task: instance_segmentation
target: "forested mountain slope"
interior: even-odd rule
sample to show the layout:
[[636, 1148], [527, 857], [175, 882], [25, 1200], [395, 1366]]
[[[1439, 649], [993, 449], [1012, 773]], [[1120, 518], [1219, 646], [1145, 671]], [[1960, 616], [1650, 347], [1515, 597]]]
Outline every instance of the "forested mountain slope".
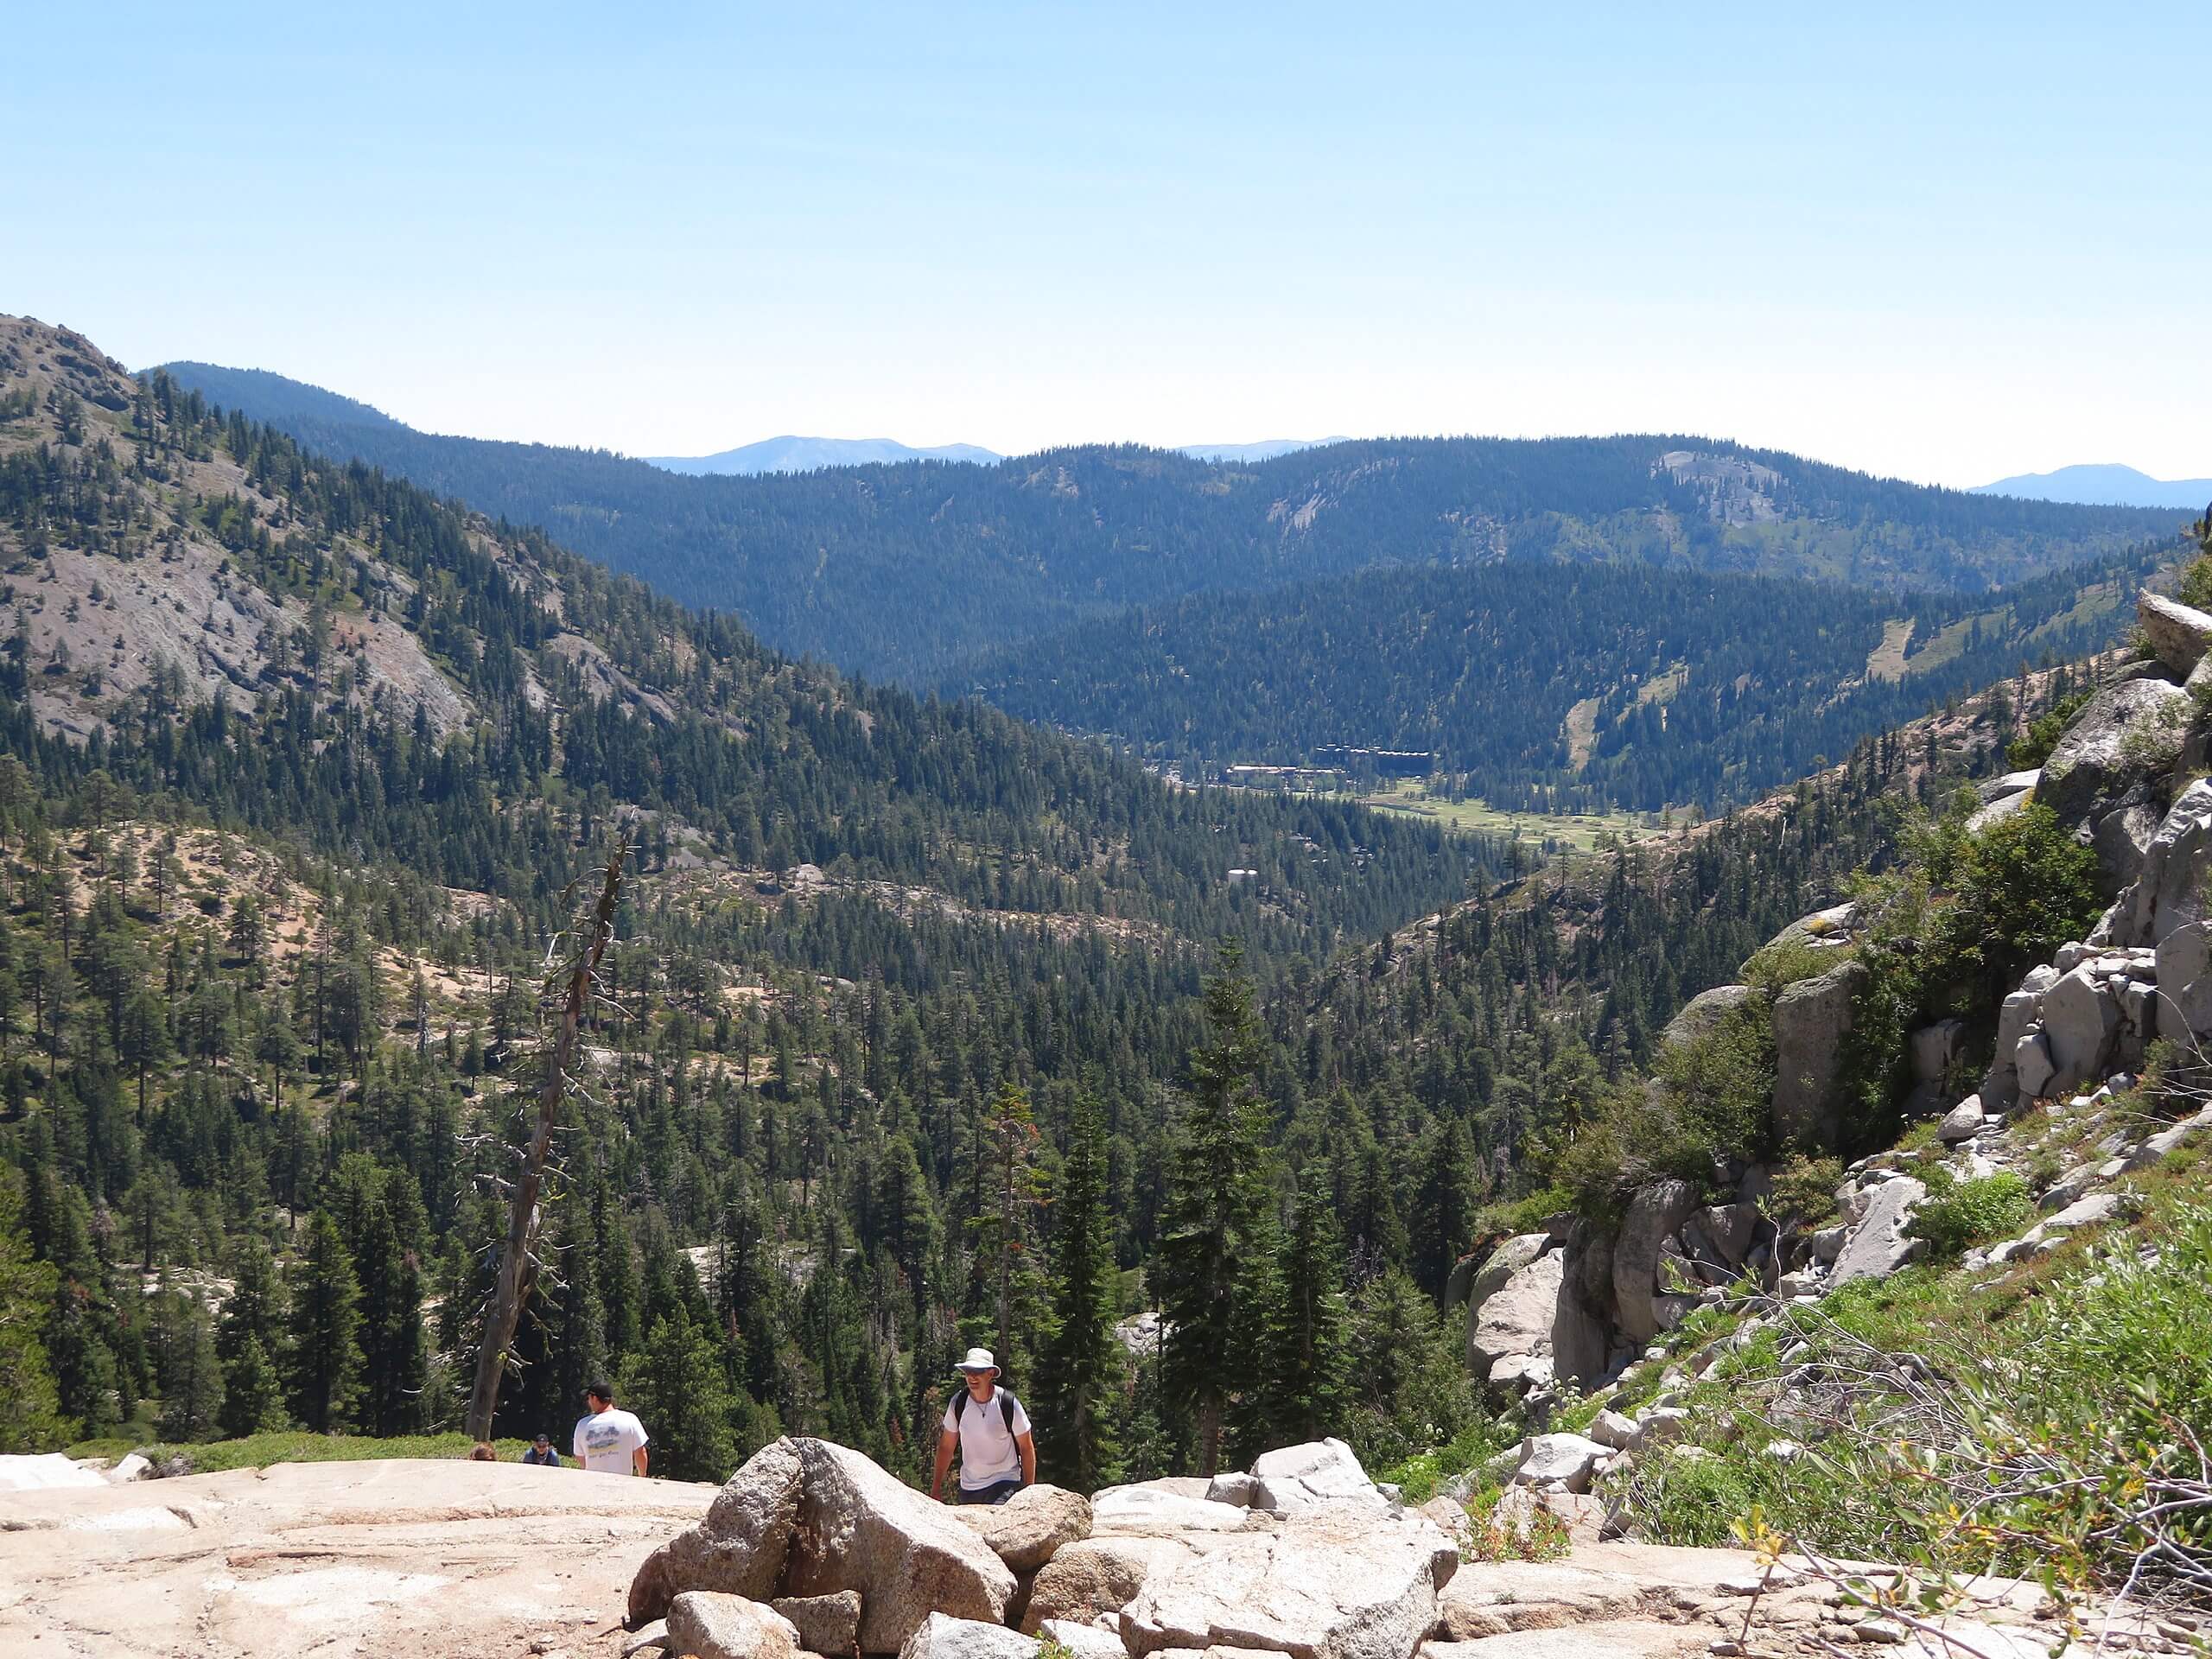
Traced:
[[1501, 565], [1390, 569], [1260, 594], [1210, 594], [1101, 620], [983, 658], [945, 682], [1030, 720], [1109, 737], [1160, 760], [1313, 766], [1333, 747], [1425, 752], [1467, 793], [1508, 810], [1602, 810], [1743, 802], [1940, 702], [2034, 664], [2082, 655], [2111, 642], [2133, 620], [2123, 599], [2182, 551], [2179, 537], [1986, 595], [1886, 594], [1831, 584], [1610, 565]]
[[1732, 444], [1676, 435], [1548, 440], [1389, 440], [1338, 443], [1246, 464], [1128, 447], [1068, 448], [976, 467], [917, 462], [781, 477], [690, 479], [601, 452], [422, 435], [315, 389], [255, 373], [175, 364], [178, 383], [286, 430], [312, 451], [363, 460], [511, 522], [531, 524], [683, 602], [733, 612], [771, 645], [871, 675], [927, 684], [956, 660], [1130, 606], [1275, 586], [1389, 564], [1600, 561], [1821, 578], [1889, 590], [1984, 591], [2169, 532], [2180, 515], [2138, 509], [2069, 506], [1924, 488]]
[[[166, 380], [134, 384], [78, 336], [12, 321], [0, 326], [0, 551], [10, 559], [13, 626], [0, 710], [16, 753], [56, 784], [98, 770], [142, 792], [169, 791], [227, 821], [400, 862], [421, 878], [537, 905], [567, 882], [595, 823], [643, 811], [659, 845], [740, 870], [821, 865], [835, 877], [921, 886], [971, 906], [1115, 918], [1203, 939], [1238, 933], [1262, 951], [1388, 923], [1462, 889], [1470, 850], [1361, 814], [1165, 789], [1125, 763], [983, 709], [854, 686], [765, 651], [734, 621], [693, 615], [531, 533], [502, 530], [359, 465], [326, 461], [235, 413], [223, 419]], [[1226, 879], [1230, 868], [1264, 873], [1243, 890]]]

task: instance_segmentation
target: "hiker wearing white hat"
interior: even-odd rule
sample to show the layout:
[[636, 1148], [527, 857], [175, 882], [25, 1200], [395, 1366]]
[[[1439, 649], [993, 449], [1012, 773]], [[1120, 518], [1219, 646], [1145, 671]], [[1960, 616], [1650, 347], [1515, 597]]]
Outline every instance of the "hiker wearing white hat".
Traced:
[[952, 1399], [943, 1418], [931, 1497], [941, 1498], [956, 1449], [961, 1453], [961, 1471], [957, 1500], [963, 1504], [1001, 1504], [1036, 1479], [1036, 1455], [1031, 1424], [1019, 1400], [995, 1383], [1000, 1372], [992, 1351], [975, 1346], [955, 1369], [963, 1376], [965, 1387]]

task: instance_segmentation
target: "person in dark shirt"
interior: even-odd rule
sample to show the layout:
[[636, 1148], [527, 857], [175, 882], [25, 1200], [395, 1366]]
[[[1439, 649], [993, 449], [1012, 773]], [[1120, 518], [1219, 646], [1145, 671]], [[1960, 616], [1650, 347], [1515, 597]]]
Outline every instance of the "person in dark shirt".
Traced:
[[521, 1456], [520, 1460], [523, 1464], [551, 1467], [562, 1466], [562, 1459], [557, 1451], [551, 1446], [549, 1435], [543, 1432], [537, 1435], [533, 1443]]

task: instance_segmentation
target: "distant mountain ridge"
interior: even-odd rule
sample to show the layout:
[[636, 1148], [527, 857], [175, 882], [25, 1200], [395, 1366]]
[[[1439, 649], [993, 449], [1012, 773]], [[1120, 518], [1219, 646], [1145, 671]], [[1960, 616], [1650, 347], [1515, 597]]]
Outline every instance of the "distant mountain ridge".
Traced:
[[960, 443], [929, 448], [912, 447], [891, 439], [843, 439], [783, 435], [700, 457], [646, 456], [652, 465], [683, 474], [753, 476], [760, 474], [810, 473], [825, 468], [926, 461], [987, 464], [1003, 459], [998, 453], [978, 446]]
[[2076, 505], [2173, 508], [2197, 512], [2212, 501], [2212, 477], [2162, 481], [2125, 464], [2076, 464], [2046, 473], [2016, 475], [1974, 488], [1970, 493], [2012, 497]]
[[511, 524], [541, 525], [558, 540], [687, 604], [735, 613], [770, 644], [871, 677], [925, 687], [974, 658], [1137, 606], [1166, 605], [1197, 594], [1260, 591], [1388, 566], [1599, 563], [1815, 578], [1889, 592], [1986, 592], [2173, 533], [2180, 513], [2012, 499], [1916, 486], [1691, 434], [1635, 434], [1590, 439], [1361, 439], [1252, 461], [1214, 462], [1136, 445], [1072, 447], [971, 467], [917, 461], [753, 476], [687, 476], [604, 451], [424, 435], [296, 382], [181, 365], [180, 382], [251, 418], [267, 418], [312, 450], [372, 464]]

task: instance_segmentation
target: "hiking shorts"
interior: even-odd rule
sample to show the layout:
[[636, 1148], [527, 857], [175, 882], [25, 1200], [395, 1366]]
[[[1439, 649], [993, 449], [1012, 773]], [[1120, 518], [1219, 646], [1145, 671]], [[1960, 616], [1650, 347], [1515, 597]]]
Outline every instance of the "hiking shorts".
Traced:
[[963, 1487], [959, 1490], [958, 1500], [961, 1505], [1002, 1505], [1023, 1488], [1020, 1477], [1011, 1477], [982, 1488], [971, 1490]]

